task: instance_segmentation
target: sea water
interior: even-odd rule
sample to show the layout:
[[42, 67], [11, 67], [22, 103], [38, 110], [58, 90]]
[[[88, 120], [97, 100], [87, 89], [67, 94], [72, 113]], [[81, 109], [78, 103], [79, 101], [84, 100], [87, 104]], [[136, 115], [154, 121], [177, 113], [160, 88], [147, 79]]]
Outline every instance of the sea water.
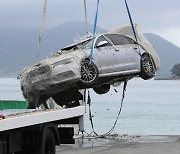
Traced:
[[18, 80], [15, 78], [0, 78], [0, 100], [24, 100], [24, 99], [21, 92], [20, 84], [20, 80]]
[[[128, 83], [125, 94], [125, 98], [123, 104], [122, 110], [115, 128], [113, 133], [121, 134], [140, 135], [180, 135], [180, 81], [170, 80], [149, 80], [145, 81], [139, 78], [135, 78], [127, 82]], [[98, 95], [92, 90], [90, 90], [91, 102], [91, 113], [92, 111], [94, 130], [99, 134], [103, 134], [109, 131], [114, 124], [120, 107], [122, 95], [123, 84], [119, 85], [121, 86], [115, 87], [111, 86], [111, 90], [106, 94], [102, 95]], [[24, 100], [20, 89], [20, 85], [19, 80], [11, 78], [0, 78], [0, 100]], [[85, 128], [86, 132], [90, 133], [92, 131], [91, 126], [89, 119], [89, 110], [88, 105], [86, 105], [85, 124]]]

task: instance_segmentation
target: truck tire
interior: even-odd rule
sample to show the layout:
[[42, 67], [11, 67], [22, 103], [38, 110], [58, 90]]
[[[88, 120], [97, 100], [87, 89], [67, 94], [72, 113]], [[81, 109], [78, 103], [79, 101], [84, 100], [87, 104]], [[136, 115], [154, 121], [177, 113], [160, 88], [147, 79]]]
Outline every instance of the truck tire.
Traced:
[[[55, 154], [55, 138], [53, 133], [51, 129], [47, 128], [48, 129], [44, 129], [44, 131], [42, 135], [35, 134], [33, 134], [31, 137], [27, 138], [27, 139], [29, 143], [29, 145], [28, 146], [24, 146], [21, 152], [15, 153], [16, 154]], [[35, 139], [34, 137], [36, 135]]]
[[39, 139], [37, 141], [40, 143], [37, 143], [37, 146], [31, 148], [34, 148], [31, 153], [32, 154], [55, 154], [55, 140], [54, 135], [51, 129], [47, 128], [49, 129], [45, 129], [43, 133], [43, 136], [37, 138]]
[[55, 154], [55, 140], [54, 135], [51, 129], [46, 129], [43, 134], [42, 143], [40, 149], [40, 153], [38, 154]]

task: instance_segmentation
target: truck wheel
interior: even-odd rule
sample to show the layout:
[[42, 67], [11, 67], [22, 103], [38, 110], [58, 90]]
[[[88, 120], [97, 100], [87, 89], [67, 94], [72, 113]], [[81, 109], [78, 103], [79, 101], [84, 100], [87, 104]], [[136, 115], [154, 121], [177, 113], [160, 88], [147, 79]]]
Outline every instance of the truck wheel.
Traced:
[[32, 153], [30, 154], [55, 154], [55, 140], [53, 132], [52, 133], [51, 129], [45, 129], [45, 130], [41, 139], [40, 138], [38, 139], [39, 145], [35, 147], [34, 148]]
[[49, 129], [48, 129], [46, 130], [45, 131], [43, 135], [42, 143], [41, 152], [40, 154], [55, 154], [55, 140], [53, 132]]
[[[55, 140], [54, 135], [51, 129], [45, 129], [43, 135], [44, 136], [37, 136], [37, 139], [36, 137], [34, 141], [34, 137], [33, 135], [29, 138], [27, 138], [30, 145], [26, 146], [24, 146], [21, 152], [15, 153], [16, 154], [55, 154]], [[33, 143], [33, 142], [36, 144], [35, 146]]]

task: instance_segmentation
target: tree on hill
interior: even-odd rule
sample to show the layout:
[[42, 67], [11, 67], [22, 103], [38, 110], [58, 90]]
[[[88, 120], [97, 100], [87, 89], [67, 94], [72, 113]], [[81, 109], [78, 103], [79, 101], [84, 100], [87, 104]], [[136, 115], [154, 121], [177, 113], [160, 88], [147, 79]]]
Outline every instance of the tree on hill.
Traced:
[[179, 77], [180, 77], [180, 64], [175, 64], [171, 70], [172, 74], [173, 75]]

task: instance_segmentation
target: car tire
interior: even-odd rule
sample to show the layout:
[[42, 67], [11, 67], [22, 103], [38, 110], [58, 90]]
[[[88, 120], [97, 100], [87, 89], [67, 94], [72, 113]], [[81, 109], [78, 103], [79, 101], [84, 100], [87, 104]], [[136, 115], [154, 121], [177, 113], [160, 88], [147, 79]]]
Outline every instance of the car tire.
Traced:
[[81, 78], [80, 80], [81, 84], [88, 86], [90, 86], [94, 84], [97, 79], [99, 75], [99, 72], [97, 67], [92, 60], [90, 63], [90, 60], [83, 60], [81, 66]]
[[104, 94], [108, 92], [109, 92], [110, 88], [110, 84], [103, 84], [105, 85], [101, 85], [100, 87], [94, 87], [93, 89], [96, 93], [102, 95], [100, 94]]
[[152, 59], [149, 55], [145, 54], [143, 56], [142, 54], [141, 63], [141, 70], [140, 77], [145, 80], [147, 80], [153, 77], [154, 77], [155, 73], [155, 67], [154, 63]]

